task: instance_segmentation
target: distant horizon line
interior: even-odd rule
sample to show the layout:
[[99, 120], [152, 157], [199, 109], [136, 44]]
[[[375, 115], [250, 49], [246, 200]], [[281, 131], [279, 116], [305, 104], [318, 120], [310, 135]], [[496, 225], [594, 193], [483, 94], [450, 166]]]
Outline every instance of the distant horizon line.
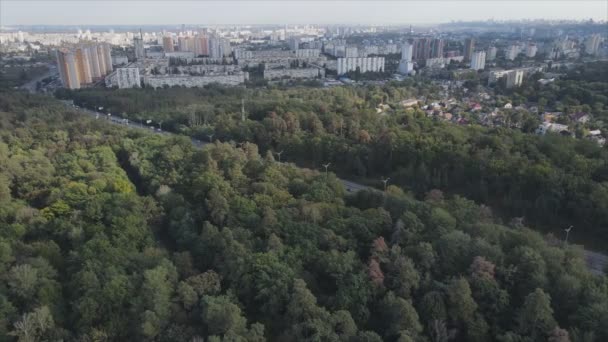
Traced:
[[313, 25], [314, 26], [350, 26], [361, 27], [366, 26], [377, 27], [396, 26], [425, 25], [456, 24], [460, 23], [464, 24], [494, 22], [503, 23], [520, 23], [543, 22], [574, 22], [600, 24], [608, 24], [607, 20], [595, 20], [591, 18], [585, 19], [569, 19], [565, 18], [559, 19], [528, 18], [520, 19], [497, 19], [492, 18], [488, 19], [472, 21], [460, 20], [429, 22], [428, 21], [420, 22], [414, 21], [410, 23], [312, 23], [233, 23], [211, 24], [179, 23], [140, 24], [43, 24], [17, 24], [1, 25], [0, 29], [4, 29], [12, 27], [106, 27], [124, 27], [175, 26], [193, 26], [204, 27], [227, 26], [282, 26], [286, 25], [297, 26]]

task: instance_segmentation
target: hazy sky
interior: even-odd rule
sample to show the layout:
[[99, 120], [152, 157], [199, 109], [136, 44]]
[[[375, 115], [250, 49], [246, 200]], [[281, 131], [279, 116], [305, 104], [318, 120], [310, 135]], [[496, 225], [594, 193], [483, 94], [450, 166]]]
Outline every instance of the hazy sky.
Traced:
[[192, 24], [231, 24], [338, 23], [387, 24], [434, 23], [457, 20], [500, 19], [581, 19], [608, 20], [608, 0], [584, 1], [547, 0], [535, 1], [513, 0], [509, 1], [493, 0], [460, 1], [456, 0], [426, 1], [409, 0], [405, 1], [299, 1], [295, 0], [281, 1], [202, 1], [136, 0], [114, 1], [79, 0], [60, 1], [0, 0], [0, 24], [4, 26], [44, 24], [51, 25], [99, 25]]

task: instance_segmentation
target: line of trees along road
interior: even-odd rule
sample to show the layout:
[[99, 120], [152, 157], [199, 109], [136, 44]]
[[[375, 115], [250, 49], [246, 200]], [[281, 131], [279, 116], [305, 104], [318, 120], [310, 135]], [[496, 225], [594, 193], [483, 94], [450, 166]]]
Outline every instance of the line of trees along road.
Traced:
[[275, 162], [271, 154], [260, 154], [256, 144], [232, 145], [220, 142], [197, 150], [188, 138], [157, 136], [141, 130], [129, 130], [84, 117], [47, 97], [1, 92], [0, 101], [0, 339], [26, 341], [65, 340], [101, 341], [108, 340], [181, 341], [200, 339], [211, 341], [491, 341], [602, 341], [608, 339], [608, 279], [588, 273], [579, 249], [569, 246], [550, 246], [540, 234], [520, 225], [504, 226], [489, 209], [459, 196], [445, 196], [435, 189], [420, 200], [391, 185], [385, 192], [363, 191], [349, 196], [333, 173], [307, 171]]

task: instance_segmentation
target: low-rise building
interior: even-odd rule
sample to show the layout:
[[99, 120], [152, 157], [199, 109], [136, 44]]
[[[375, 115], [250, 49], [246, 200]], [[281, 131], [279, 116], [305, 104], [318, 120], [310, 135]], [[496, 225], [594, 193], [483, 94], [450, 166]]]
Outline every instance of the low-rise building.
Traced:
[[411, 107], [418, 104], [418, 100], [414, 98], [410, 98], [412, 99], [408, 99], [400, 101], [400, 105], [406, 108]]
[[295, 51], [295, 57], [300, 58], [316, 58], [320, 56], [320, 49], [299, 49]]
[[212, 74], [201, 76], [171, 75], [147, 75], [143, 77], [144, 85], [156, 88], [168, 86], [169, 87], [177, 86], [192, 87], [201, 87], [209, 84], [216, 83], [224, 85], [234, 86], [242, 84], [248, 79], [248, 72], [237, 72], [239, 73], [216, 74]]
[[325, 75], [324, 69], [316, 68], [281, 68], [279, 69], [265, 69], [263, 74], [264, 79], [275, 80], [275, 79], [292, 78], [308, 79], [311, 78], [323, 78]]
[[536, 133], [542, 135], [546, 134], [548, 132], [558, 133], [568, 135], [570, 134], [567, 125], [560, 124], [547, 122], [544, 122], [536, 129]]

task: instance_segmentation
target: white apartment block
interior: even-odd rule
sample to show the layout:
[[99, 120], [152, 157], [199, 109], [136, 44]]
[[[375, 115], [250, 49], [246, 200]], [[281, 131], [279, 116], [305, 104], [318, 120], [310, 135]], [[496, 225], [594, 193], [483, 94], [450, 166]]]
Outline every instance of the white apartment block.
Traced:
[[531, 43], [526, 46], [526, 57], [531, 58], [535, 57], [537, 53], [537, 49], [538, 51], [536, 44]]
[[357, 57], [359, 56], [358, 49], [357, 47], [347, 47], [345, 48], [344, 57], [349, 58]]
[[359, 69], [361, 73], [370, 72], [383, 72], [385, 64], [385, 57], [358, 57], [356, 58], [337, 58], [337, 71], [338, 75], [343, 75], [350, 71], [355, 71]]
[[515, 45], [510, 45], [507, 49], [505, 53], [505, 58], [508, 60], [514, 60], [518, 55], [520, 51], [519, 46], [514, 44]]
[[525, 69], [514, 69], [512, 70], [500, 70], [490, 71], [488, 80], [488, 84], [493, 84], [497, 82], [500, 78], [506, 77], [506, 88], [510, 88], [521, 85], [525, 74]]
[[399, 50], [397, 44], [387, 44], [383, 46], [380, 46], [379, 49], [379, 54], [394, 54], [399, 52]]
[[295, 57], [300, 58], [315, 58], [320, 56], [320, 50], [318, 49], [299, 49], [295, 51]]
[[413, 47], [410, 43], [407, 42], [403, 44], [401, 51], [401, 60], [404, 61], [412, 61]]
[[493, 46], [489, 48], [487, 53], [486, 60], [491, 61], [495, 60], [497, 52], [497, 48]]
[[524, 75], [524, 71], [522, 70], [513, 70], [507, 74], [506, 85], [507, 88], [511, 88], [516, 86], [520, 86], [522, 84]]
[[374, 45], [369, 45], [371, 46], [366, 46], [361, 49], [360, 50], [360, 56], [358, 57], [366, 57], [370, 55], [377, 55], [379, 54], [379, 50], [378, 46]]
[[599, 34], [594, 34], [590, 36], [585, 40], [585, 51], [587, 54], [591, 54], [593, 55], [597, 54], [598, 51], [601, 38]]
[[398, 73], [404, 75], [408, 75], [412, 73], [413, 71], [413, 63], [410, 59], [410, 61], [405, 60], [401, 60], [398, 67]]
[[135, 88], [140, 87], [140, 75], [138, 67], [125, 67], [123, 68], [118, 68], [116, 71], [116, 76], [118, 88]]
[[478, 51], [473, 54], [471, 61], [470, 68], [474, 70], [483, 70], [485, 67], [485, 63], [486, 55], [485, 51]]

